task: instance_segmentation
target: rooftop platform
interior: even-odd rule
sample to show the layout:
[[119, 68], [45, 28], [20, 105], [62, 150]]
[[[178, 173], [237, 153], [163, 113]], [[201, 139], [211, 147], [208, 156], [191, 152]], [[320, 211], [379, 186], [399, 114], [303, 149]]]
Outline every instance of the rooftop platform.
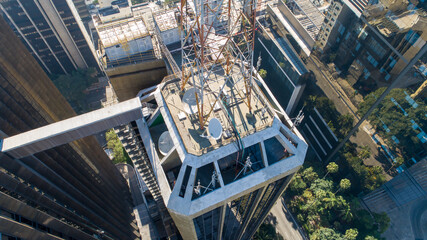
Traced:
[[316, 39], [316, 37], [324, 20], [325, 16], [318, 10], [316, 6], [314, 6], [312, 2], [308, 0], [294, 0], [293, 2], [296, 4], [299, 9], [295, 11], [295, 9], [293, 12], [298, 20], [301, 24], [312, 37], [314, 39]]
[[126, 19], [105, 24], [96, 24], [97, 32], [98, 30], [100, 40], [104, 48], [106, 48], [131, 41], [136, 39], [145, 37], [145, 36], [149, 35], [147, 28], [143, 19], [141, 18], [134, 17]]
[[[184, 145], [188, 153], [199, 156], [212, 150], [228, 144], [237, 141], [232, 135], [234, 124], [241, 138], [255, 132], [271, 126], [274, 116], [262, 96], [259, 95], [260, 91], [256, 85], [252, 88], [256, 91], [251, 91], [250, 96], [252, 111], [249, 111], [249, 107], [246, 101], [245, 83], [240, 74], [239, 67], [235, 66], [233, 73], [227, 81], [223, 74], [217, 71], [211, 74], [209, 86], [204, 89], [203, 100], [199, 99], [201, 108], [204, 114], [204, 122], [203, 129], [201, 129], [197, 111], [197, 106], [193, 106], [192, 113], [188, 113], [188, 108], [183, 101], [183, 94], [193, 88], [192, 84], [187, 83], [182, 93], [181, 90], [181, 82], [178, 78], [165, 84], [162, 89], [162, 95], [176, 125]], [[223, 133], [221, 138], [217, 140], [211, 137], [205, 137], [209, 122], [212, 118], [216, 118], [220, 121], [223, 128]], [[221, 88], [224, 95], [222, 100], [216, 100], [220, 97], [216, 94], [220, 92]], [[230, 116], [235, 121], [230, 121]]]
[[163, 11], [157, 12], [153, 14], [154, 19], [161, 32], [176, 28], [178, 27], [177, 21], [175, 16], [175, 12], [174, 10], [171, 10], [167, 11]]

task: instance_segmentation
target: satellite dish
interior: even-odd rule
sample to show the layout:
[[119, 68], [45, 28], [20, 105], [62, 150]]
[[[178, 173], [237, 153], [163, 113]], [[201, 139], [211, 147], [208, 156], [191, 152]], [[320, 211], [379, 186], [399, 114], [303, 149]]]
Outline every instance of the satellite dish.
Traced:
[[158, 143], [159, 152], [163, 155], [166, 156], [173, 147], [174, 145], [171, 137], [169, 132], [167, 131], [166, 131], [162, 133], [159, 138]]
[[187, 114], [192, 114], [197, 113], [197, 103], [195, 95], [196, 91], [196, 89], [194, 88], [189, 88], [184, 94], [183, 99], [182, 97], [182, 102], [184, 109], [185, 112], [187, 112]]
[[216, 118], [212, 118], [209, 122], [208, 127], [208, 131], [210, 136], [216, 140], [220, 139], [222, 135], [223, 129], [223, 128], [220, 121]]

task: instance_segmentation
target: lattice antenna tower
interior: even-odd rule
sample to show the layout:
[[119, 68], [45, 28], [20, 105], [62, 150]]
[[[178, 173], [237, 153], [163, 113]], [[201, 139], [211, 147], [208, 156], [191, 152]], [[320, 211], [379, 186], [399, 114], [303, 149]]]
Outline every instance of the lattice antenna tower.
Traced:
[[203, 109], [203, 96], [206, 91], [214, 92], [215, 96], [220, 96], [222, 88], [213, 89], [212, 84], [215, 80], [214, 74], [222, 74], [228, 79], [233, 76], [233, 83], [244, 81], [245, 88], [243, 91], [245, 96], [241, 96], [251, 111], [251, 96], [253, 80], [253, 54], [256, 24], [256, 17], [258, 0], [181, 0], [180, 7], [180, 25], [182, 60], [181, 90], [184, 91], [185, 84], [190, 84], [196, 89], [195, 95], [200, 126], [202, 130], [212, 110], [213, 106], [209, 109]]

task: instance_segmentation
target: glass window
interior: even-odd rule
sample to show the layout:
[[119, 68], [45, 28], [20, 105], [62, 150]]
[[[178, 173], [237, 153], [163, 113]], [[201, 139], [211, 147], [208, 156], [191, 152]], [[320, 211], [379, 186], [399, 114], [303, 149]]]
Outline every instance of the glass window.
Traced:
[[221, 209], [221, 207], [219, 207], [202, 215], [194, 219], [193, 220], [195, 226], [197, 237], [197, 239], [210, 239], [214, 240], [218, 239], [218, 233]]
[[186, 189], [190, 175], [192, 168], [191, 166], [186, 166], [186, 170], [185, 171], [183, 180], [179, 194], [180, 197], [184, 197], [185, 195]]
[[226, 185], [259, 170], [265, 167], [263, 162], [261, 148], [259, 143], [248, 147], [243, 150], [237, 152], [223, 158], [218, 161], [219, 166], [222, 176], [225, 185]]
[[358, 41], [355, 49], [357, 51], [360, 49], [361, 45]]
[[265, 140], [264, 143], [268, 164], [271, 165], [281, 160], [290, 156], [290, 154], [287, 150], [276, 137], [272, 137], [272, 138]]
[[213, 163], [209, 163], [197, 169], [196, 170], [196, 174], [195, 183], [193, 191], [192, 200], [211, 192], [218, 188], [220, 188], [220, 184], [218, 178], [218, 176]]

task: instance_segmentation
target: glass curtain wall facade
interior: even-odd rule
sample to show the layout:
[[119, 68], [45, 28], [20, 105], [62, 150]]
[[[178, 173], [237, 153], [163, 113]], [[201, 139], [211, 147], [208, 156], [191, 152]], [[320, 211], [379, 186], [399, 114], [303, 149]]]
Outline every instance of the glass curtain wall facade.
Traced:
[[230, 239], [250, 239], [268, 214], [272, 206], [278, 199], [281, 196], [293, 175], [292, 174], [269, 184], [232, 201], [223, 206], [218, 207], [193, 219], [194, 224], [198, 240], [206, 239], [213, 240], [222, 239], [226, 240]]
[[42, 1], [34, 0], [5, 0], [0, 3], [1, 13], [4, 18], [42, 67], [48, 74], [67, 74], [78, 68], [82, 68], [93, 67], [98, 68], [97, 62], [89, 45], [93, 43], [85, 35], [89, 36], [86, 31], [83, 24], [79, 25], [80, 17], [72, 14], [74, 9], [74, 14], [79, 15], [73, 4], [63, 0]]
[[[75, 239], [94, 239], [95, 235], [102, 235], [115, 239], [136, 239], [139, 235], [133, 214], [132, 200], [126, 182], [107, 156], [94, 137], [89, 137], [16, 160], [8, 154], [0, 153], [0, 236], [9, 236], [24, 239], [54, 239], [58, 238]], [[1, 139], [54, 122], [75, 116], [75, 113], [22, 43], [18, 39], [4, 20], [0, 18], [0, 89], [0, 149]]]

